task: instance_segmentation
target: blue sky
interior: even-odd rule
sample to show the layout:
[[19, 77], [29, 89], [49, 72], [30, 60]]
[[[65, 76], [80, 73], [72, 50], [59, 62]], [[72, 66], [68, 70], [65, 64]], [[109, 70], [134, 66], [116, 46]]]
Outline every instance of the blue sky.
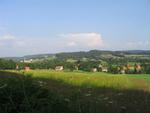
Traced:
[[28, 54], [47, 53], [53, 53], [67, 51], [85, 51], [93, 49], [120, 50], [145, 49], [150, 49], [150, 0], [0, 0], [0, 56], [20, 56]]

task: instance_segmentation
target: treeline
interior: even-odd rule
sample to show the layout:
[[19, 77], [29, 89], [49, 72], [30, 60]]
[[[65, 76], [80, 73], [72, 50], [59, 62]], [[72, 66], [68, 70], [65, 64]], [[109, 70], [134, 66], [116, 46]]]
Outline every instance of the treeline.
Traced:
[[101, 63], [98, 61], [88, 61], [84, 62], [79, 60], [75, 62], [68, 62], [64, 60], [60, 60], [57, 59], [53, 60], [45, 60], [37, 62], [29, 63], [17, 63], [19, 64], [19, 68], [22, 69], [26, 66], [28, 66], [32, 69], [55, 69], [56, 66], [63, 66], [65, 70], [73, 71], [74, 70], [90, 71], [91, 71], [92, 68], [97, 67], [99, 67], [97, 66]]
[[[141, 70], [137, 70], [133, 65], [134, 68], [132, 69], [128, 69], [124, 70], [124, 74], [150, 74], [150, 64], [141, 64]], [[109, 65], [108, 70], [109, 73], [118, 74], [123, 74], [119, 68], [122, 67], [124, 67], [124, 65]], [[135, 65], [136, 65], [136, 64], [135, 63]]]
[[0, 70], [9, 69], [15, 69], [16, 67], [16, 62], [15, 62], [12, 60], [10, 60], [0, 59]]
[[150, 74], [150, 63], [145, 63], [141, 64], [143, 68], [142, 71], [142, 73], [149, 74]]
[[[56, 66], [63, 66], [65, 70], [71, 71], [76, 70], [88, 71], [92, 71], [93, 68], [97, 68], [97, 71], [100, 71], [99, 65], [101, 64], [102, 66], [106, 67], [109, 73], [113, 73], [116, 74], [120, 73], [120, 70], [117, 68], [124, 66], [128, 64], [128, 61], [125, 59], [109, 59], [104, 62], [105, 61], [99, 61], [93, 60], [84, 61], [78, 60], [75, 62], [68, 62], [65, 60], [53, 59], [55, 60], [46, 60], [46, 59], [42, 61], [34, 62], [30, 63], [16, 62], [12, 60], [10, 60], [0, 59], [0, 70], [11, 69], [16, 69], [17, 64], [18, 65], [20, 70], [26, 68], [24, 67], [28, 66], [32, 69], [55, 69]], [[138, 73], [135, 69], [129, 70], [125, 70], [125, 73], [129, 74], [133, 74], [140, 73], [150, 74], [150, 63], [146, 60], [144, 60], [139, 63], [141, 67], [141, 69]]]

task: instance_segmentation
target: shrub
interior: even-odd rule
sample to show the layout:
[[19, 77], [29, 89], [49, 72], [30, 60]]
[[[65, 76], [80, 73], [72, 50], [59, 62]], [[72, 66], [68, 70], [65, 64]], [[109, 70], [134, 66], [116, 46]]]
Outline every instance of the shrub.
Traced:
[[30, 77], [18, 77], [16, 78], [10, 78], [0, 79], [0, 86], [6, 86], [0, 88], [0, 113], [69, 113], [69, 111], [65, 102], [62, 98], [62, 97], [55, 94], [51, 92], [47, 89], [40, 86], [39, 82], [35, 81]]

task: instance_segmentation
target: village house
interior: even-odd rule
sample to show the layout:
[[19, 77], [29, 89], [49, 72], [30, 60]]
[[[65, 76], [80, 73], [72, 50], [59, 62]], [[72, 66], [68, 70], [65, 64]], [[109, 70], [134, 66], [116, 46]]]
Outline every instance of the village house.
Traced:
[[91, 71], [93, 72], [97, 72], [97, 68], [92, 68]]
[[108, 72], [108, 68], [106, 67], [102, 67], [102, 72]]
[[108, 68], [105, 66], [104, 68], [104, 66], [100, 64], [101, 65], [99, 65], [97, 70], [101, 72], [108, 72]]
[[119, 66], [118, 68], [118, 72], [121, 74], [125, 74], [127, 69], [126, 66]]
[[139, 64], [135, 64], [135, 66], [133, 66], [129, 64], [119, 67], [118, 68], [118, 72], [122, 74], [128, 73], [132, 73], [137, 72], [135, 73], [140, 73], [142, 69], [140, 65]]
[[55, 69], [57, 71], [62, 71], [64, 69], [63, 66], [56, 66]]
[[141, 73], [142, 67], [141, 69], [141, 65], [137, 64], [135, 66], [135, 71], [139, 73], [140, 71]]
[[29, 66], [25, 66], [25, 71], [27, 71], [27, 72], [31, 70]]
[[28, 63], [32, 63], [33, 61], [33, 59], [25, 60], [26, 59], [19, 61], [21, 62]]
[[122, 74], [125, 74], [125, 70], [121, 69], [123, 70], [120, 70], [121, 75]]

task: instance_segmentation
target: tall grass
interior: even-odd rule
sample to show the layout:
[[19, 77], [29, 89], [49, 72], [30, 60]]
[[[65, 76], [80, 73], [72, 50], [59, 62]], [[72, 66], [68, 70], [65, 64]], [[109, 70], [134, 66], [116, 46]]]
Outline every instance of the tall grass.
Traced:
[[[42, 78], [51, 79], [55, 80], [60, 81], [66, 84], [66, 83], [71, 85], [83, 87], [103, 87], [119, 89], [142, 89], [146, 83], [144, 84], [140, 84], [140, 85], [137, 83], [141, 81], [139, 80], [133, 80], [128, 77], [129, 76], [120, 75], [116, 75], [105, 73], [101, 73], [79, 72], [60, 72], [45, 70], [31, 70], [33, 71], [23, 73], [26, 75], [31, 75], [35, 78]], [[149, 88], [146, 89], [149, 90]]]

